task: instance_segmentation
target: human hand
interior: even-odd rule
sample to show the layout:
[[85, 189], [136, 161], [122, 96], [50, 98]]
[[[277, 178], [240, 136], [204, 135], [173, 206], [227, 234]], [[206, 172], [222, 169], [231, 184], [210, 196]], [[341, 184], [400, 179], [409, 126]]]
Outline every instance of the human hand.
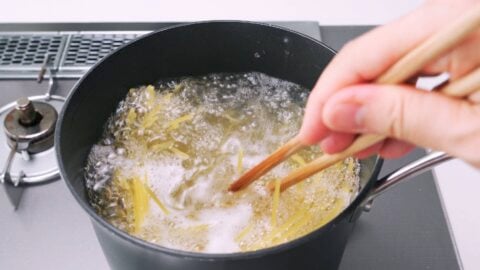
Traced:
[[[376, 29], [347, 44], [332, 61], [320, 77], [309, 98], [299, 138], [306, 144], [320, 143], [323, 150], [328, 153], [333, 153], [343, 150], [351, 144], [358, 133], [370, 133], [386, 135], [390, 138], [358, 154], [360, 158], [365, 157], [377, 152], [384, 157], [391, 158], [402, 156], [413, 148], [412, 144], [443, 151], [462, 159], [480, 168], [480, 155], [477, 151], [480, 147], [480, 105], [470, 101], [456, 99], [437, 93], [428, 93], [407, 85], [383, 85], [367, 84], [379, 76], [404, 55], [441, 28], [455, 19], [479, 2], [471, 0], [452, 1], [439, 0], [427, 2], [407, 16], [387, 25]], [[427, 66], [422, 72], [432, 74], [448, 71], [452, 80], [461, 77], [477, 67], [480, 63], [480, 31], [478, 31], [445, 55]]]

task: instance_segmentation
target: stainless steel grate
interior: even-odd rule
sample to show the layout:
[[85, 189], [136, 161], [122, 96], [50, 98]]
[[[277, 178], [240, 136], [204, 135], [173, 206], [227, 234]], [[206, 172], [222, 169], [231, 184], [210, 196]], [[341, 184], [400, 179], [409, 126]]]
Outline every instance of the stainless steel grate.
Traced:
[[0, 69], [38, 69], [42, 64], [47, 53], [52, 55], [51, 60], [54, 65], [55, 66], [60, 58], [65, 39], [65, 37], [60, 35], [5, 35], [0, 35]]
[[94, 64], [109, 53], [122, 45], [143, 34], [148, 33], [148, 31], [111, 31], [107, 32], [54, 32], [10, 33], [8, 32], [0, 33], [0, 79], [36, 78], [45, 58], [45, 54], [51, 54], [50, 63], [57, 77], [62, 78], [79, 78]]
[[67, 45], [65, 53], [59, 69], [87, 69], [102, 58], [115, 49], [137, 37], [139, 34], [76, 34], [71, 36]]

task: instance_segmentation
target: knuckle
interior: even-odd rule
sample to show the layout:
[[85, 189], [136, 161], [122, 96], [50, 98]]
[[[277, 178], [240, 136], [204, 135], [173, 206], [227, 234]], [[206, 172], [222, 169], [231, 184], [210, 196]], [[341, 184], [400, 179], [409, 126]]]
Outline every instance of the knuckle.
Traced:
[[406, 107], [409, 101], [404, 97], [397, 97], [392, 100], [393, 101], [388, 103], [387, 111], [387, 115], [384, 117], [387, 117], [386, 126], [385, 130], [386, 130], [387, 135], [399, 139], [407, 139], [406, 129], [405, 125], [406, 115], [405, 117]]
[[472, 119], [475, 114], [475, 108], [470, 106], [470, 104], [463, 102], [456, 102], [452, 104], [450, 111], [451, 119], [462, 119], [465, 121], [459, 121], [455, 124], [456, 128], [452, 129], [450, 133], [451, 135], [450, 140], [456, 144], [460, 144], [469, 140], [476, 137], [480, 131], [480, 126], [478, 121], [469, 122], [469, 119]]
[[454, 119], [463, 119], [463, 121], [458, 121], [457, 126], [453, 132], [453, 136], [449, 140], [456, 149], [452, 150], [459, 153], [457, 155], [464, 157], [466, 161], [478, 168], [480, 167], [480, 156], [477, 151], [480, 147], [480, 121], [478, 121], [480, 114], [480, 105], [471, 106], [473, 105], [461, 102], [457, 107], [454, 113]]
[[461, 63], [459, 63], [458, 58], [459, 57], [455, 57], [455, 52], [453, 52], [449, 54], [447, 58], [447, 71], [450, 75], [452, 78], [456, 78], [460, 71]]

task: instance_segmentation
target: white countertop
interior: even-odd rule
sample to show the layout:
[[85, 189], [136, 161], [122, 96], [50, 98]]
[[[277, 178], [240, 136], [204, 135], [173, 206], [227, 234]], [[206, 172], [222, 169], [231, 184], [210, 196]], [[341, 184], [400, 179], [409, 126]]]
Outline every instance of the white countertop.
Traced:
[[[354, 25], [383, 24], [406, 13], [416, 7], [422, 1], [416, 0], [399, 0], [395, 1], [377, 0], [338, 0], [334, 1], [308, 0], [268, 0], [260, 1], [256, 0], [230, 1], [219, 0], [201, 1], [178, 0], [174, 1], [146, 0], [127, 1], [109, 0], [79, 0], [75, 1], [49, 0], [38, 1], [24, 0], [9, 1], [1, 0], [2, 9], [10, 12], [2, 12], [0, 22], [109, 22], [135, 21], [139, 22], [158, 21], [187, 21], [217, 19], [234, 19], [268, 21], [293, 20], [314, 20], [323, 25]], [[477, 207], [480, 203], [480, 170], [475, 169], [458, 160], [453, 160], [435, 169], [438, 185], [449, 222], [464, 269], [469, 270], [480, 269], [480, 215]]]

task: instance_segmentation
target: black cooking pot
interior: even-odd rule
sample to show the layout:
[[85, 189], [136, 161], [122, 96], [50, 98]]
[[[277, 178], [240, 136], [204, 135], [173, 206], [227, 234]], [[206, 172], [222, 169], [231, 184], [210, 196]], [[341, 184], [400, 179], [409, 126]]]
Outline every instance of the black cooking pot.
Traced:
[[[376, 181], [382, 160], [375, 156], [361, 161], [360, 183], [361, 187], [358, 197], [337, 217], [321, 228], [299, 239], [274, 247], [253, 252], [229, 254], [201, 254], [170, 249], [149, 243], [129, 235], [111, 225], [97, 215], [89, 204], [85, 189], [84, 169], [90, 149], [101, 137], [106, 122], [131, 87], [154, 82], [161, 78], [191, 75], [202, 75], [215, 72], [238, 72], [259, 71], [275, 77], [294, 82], [310, 89], [334, 55], [334, 51], [318, 41], [301, 34], [271, 25], [245, 22], [201, 22], [173, 27], [144, 36], [111, 54], [93, 67], [76, 85], [67, 100], [59, 118], [55, 136], [56, 151], [62, 175], [74, 196], [91, 218], [98, 238], [109, 263], [112, 269], [239, 269], [243, 270], [264, 269], [337, 269], [349, 235], [360, 210], [368, 206], [367, 202], [386, 187], [418, 170], [410, 168], [394, 175], [394, 181]], [[435, 159], [430, 158], [419, 163], [427, 166], [445, 157], [440, 155]]]

